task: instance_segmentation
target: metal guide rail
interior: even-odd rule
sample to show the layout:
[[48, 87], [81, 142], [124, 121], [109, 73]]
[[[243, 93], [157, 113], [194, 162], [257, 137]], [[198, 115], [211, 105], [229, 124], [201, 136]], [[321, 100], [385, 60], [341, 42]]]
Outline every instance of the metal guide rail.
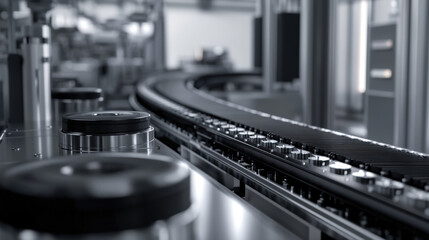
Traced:
[[[244, 196], [244, 186], [249, 186], [266, 196], [274, 202], [291, 211], [329, 236], [336, 238], [375, 238], [376, 236], [389, 239], [407, 239], [411, 237], [424, 239], [429, 233], [429, 198], [427, 192], [408, 181], [396, 181], [395, 177], [357, 160], [351, 160], [329, 149], [332, 143], [325, 150], [314, 146], [321, 131], [324, 135], [322, 139], [335, 140], [339, 135], [352, 143], [370, 146], [369, 152], [379, 148], [388, 148], [388, 152], [395, 151], [402, 154], [413, 155], [420, 160], [426, 160], [425, 156], [358, 139], [350, 139], [341, 134], [296, 123], [286, 120], [250, 109], [234, 105], [215, 98], [195, 88], [203, 85], [204, 77], [198, 77], [177, 73], [167, 73], [147, 80], [139, 84], [137, 96], [130, 98], [134, 108], [149, 110], [154, 116], [154, 124], [161, 140], [173, 147], [185, 146], [205, 159], [211, 164], [239, 180], [240, 184], [234, 188], [237, 195]], [[265, 130], [272, 126], [272, 121], [283, 130], [289, 130], [290, 135]], [[299, 131], [310, 141], [299, 141]], [[228, 80], [234, 79], [234, 74], [229, 74]], [[251, 119], [248, 114], [258, 116]], [[237, 74], [242, 81], [243, 74]], [[267, 127], [256, 128], [255, 125]], [[348, 148], [343, 146], [342, 151]]]

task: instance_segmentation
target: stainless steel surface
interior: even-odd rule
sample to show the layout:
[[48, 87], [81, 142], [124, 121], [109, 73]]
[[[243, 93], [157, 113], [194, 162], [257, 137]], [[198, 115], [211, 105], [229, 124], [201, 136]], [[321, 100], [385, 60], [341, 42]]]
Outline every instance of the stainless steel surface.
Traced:
[[[189, 164], [192, 170], [191, 181], [192, 186], [191, 190], [193, 205], [197, 214], [193, 227], [193, 234], [194, 238], [181, 238], [184, 239], [199, 239], [216, 240], [220, 239], [233, 240], [285, 239], [297, 239], [297, 237], [269, 218], [242, 200], [238, 198], [223, 186], [211, 179], [193, 166]], [[47, 128], [39, 131], [34, 130], [28, 131], [16, 130], [18, 131], [10, 130], [0, 144], [0, 165], [10, 161], [35, 160], [43, 160], [63, 154], [59, 151], [57, 129]], [[155, 139], [153, 153], [167, 155], [179, 161], [184, 161], [178, 154]], [[33, 231], [23, 231], [20, 236], [27, 236], [31, 237], [35, 236]], [[119, 234], [121, 236], [136, 236], [127, 231]], [[42, 235], [46, 238], [34, 238], [38, 240], [44, 240], [50, 235]], [[88, 239], [101, 239], [99, 235]], [[108, 239], [118, 239], [116, 238], [105, 238]], [[41, 149], [40, 146], [46, 146]]]
[[51, 127], [47, 127], [43, 129], [24, 130], [22, 126], [21, 128], [15, 129], [9, 128], [6, 132], [3, 139], [0, 143], [0, 151], [1, 155], [0, 159], [0, 163], [14, 161], [33, 160], [48, 159], [60, 155], [58, 140], [58, 130]]
[[49, 45], [50, 37], [50, 28], [46, 25], [42, 25], [34, 24], [31, 28], [27, 27], [25, 30], [25, 36], [21, 47], [23, 59], [23, 106], [14, 106], [14, 103], [10, 103], [10, 111], [14, 111], [14, 108], [23, 108], [24, 112], [24, 117], [23, 121], [26, 129], [31, 129], [35, 128], [42, 129], [50, 125], [52, 117], [51, 114], [51, 109], [50, 64], [50, 49]]
[[130, 151], [145, 152], [149, 153], [152, 151], [154, 144], [154, 128], [150, 126], [147, 130], [135, 133], [131, 133], [118, 135], [88, 135], [80, 133], [66, 133], [60, 130], [59, 137], [59, 144], [60, 148], [74, 152], [81, 152], [118, 151], [124, 152], [125, 151]]

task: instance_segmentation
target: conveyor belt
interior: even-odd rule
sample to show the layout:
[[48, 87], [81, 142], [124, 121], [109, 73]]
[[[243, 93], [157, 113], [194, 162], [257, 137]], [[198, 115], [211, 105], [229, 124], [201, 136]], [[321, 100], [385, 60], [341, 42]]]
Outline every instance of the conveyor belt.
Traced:
[[[197, 142], [219, 152], [220, 155], [228, 156], [226, 160], [253, 166], [253, 160], [262, 165], [252, 170], [256, 175], [267, 177], [263, 173], [277, 171], [281, 177], [273, 181], [289, 191], [293, 191], [288, 184], [283, 185], [282, 179], [289, 181], [294, 178], [306, 186], [320, 192], [321, 196], [326, 192], [334, 205], [344, 200], [346, 209], [355, 209], [352, 219], [345, 217], [347, 221], [351, 221], [358, 225], [363, 223], [359, 219], [367, 214], [372, 214], [373, 225], [376, 222], [386, 226], [363, 226], [368, 230], [389, 239], [391, 231], [396, 235], [407, 234], [424, 236], [429, 233], [427, 227], [429, 212], [429, 194], [423, 190], [429, 182], [429, 162], [426, 155], [363, 139], [304, 124], [239, 106], [210, 95], [201, 89], [211, 89], [222, 90], [231, 83], [244, 84], [246, 75], [250, 77], [249, 82], [254, 90], [257, 75], [251, 74], [190, 75], [176, 72], [151, 78], [139, 84], [136, 98], [144, 108], [154, 113], [155, 118], [164, 123], [159, 126], [161, 135], [165, 136], [176, 144], [190, 147], [188, 141], [183, 142], [180, 138], [171, 137], [171, 134], [189, 136]], [[222, 129], [223, 124], [228, 124], [261, 134], [264, 138], [274, 140], [280, 143], [292, 144], [295, 151], [306, 150], [314, 157], [322, 155], [327, 156], [330, 163], [327, 167], [312, 166], [310, 162], [291, 153], [282, 156], [275, 148], [256, 143], [250, 137], [244, 138]], [[366, 185], [354, 178], [356, 173], [363, 172], [362, 168], [377, 173], [371, 184]], [[336, 172], [334, 165], [338, 163], [353, 169], [346, 173]], [[235, 158], [237, 154], [247, 156], [243, 162]], [[266, 196], [278, 195], [283, 198], [281, 193], [265, 192]], [[341, 208], [337, 206], [335, 212], [343, 217]], [[319, 204], [319, 200], [308, 198], [310, 200]], [[224, 170], [236, 174], [234, 169]], [[236, 179], [243, 179], [239, 172]], [[338, 161], [345, 162], [355, 166], [339, 163]], [[404, 184], [391, 179], [406, 182]], [[221, 144], [224, 149], [217, 149]], [[289, 175], [284, 178], [281, 174]], [[419, 194], [415, 198], [414, 192]], [[414, 232], [416, 228], [420, 233]], [[250, 183], [250, 187], [256, 183]]]
[[[427, 156], [418, 154], [411, 152], [360, 140], [345, 136], [319, 130], [312, 128], [257, 115], [222, 104], [203, 94], [198, 94], [194, 84], [202, 85], [200, 81], [210, 81], [209, 77], [197, 78], [183, 78], [176, 78], [166, 79], [156, 84], [155, 89], [159, 94], [177, 103], [195, 110], [238, 123], [241, 123], [259, 130], [290, 139], [292, 141], [301, 143], [311, 148], [316, 148], [332, 155], [336, 158], [350, 163], [355, 166], [365, 165], [367, 169], [379, 173], [383, 171], [385, 175], [401, 181], [405, 180], [416, 187], [423, 188], [429, 185], [429, 161]], [[212, 76], [213, 79], [220, 76]]]

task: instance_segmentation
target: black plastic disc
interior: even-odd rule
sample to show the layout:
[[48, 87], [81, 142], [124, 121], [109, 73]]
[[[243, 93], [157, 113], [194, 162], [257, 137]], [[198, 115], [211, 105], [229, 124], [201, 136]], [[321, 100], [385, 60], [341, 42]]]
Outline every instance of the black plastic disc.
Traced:
[[133, 153], [109, 154], [102, 153], [64, 157], [53, 160], [25, 162], [6, 166], [0, 172], [0, 221], [17, 229], [31, 229], [36, 231], [63, 234], [77, 234], [110, 232], [148, 227], [158, 220], [166, 219], [189, 208], [191, 204], [190, 195], [190, 172], [187, 166], [174, 161], [167, 157], [161, 156], [150, 156]]
[[102, 97], [102, 90], [99, 88], [79, 87], [75, 87], [77, 88], [57, 88], [52, 90], [51, 93], [51, 97], [54, 99], [65, 99], [78, 100], [76, 99], [84, 100], [88, 100], [97, 99], [101, 97]]
[[120, 134], [133, 133], [143, 131], [150, 127], [150, 114], [144, 112], [122, 111], [98, 111], [100, 112], [72, 113], [63, 115], [62, 122], [62, 131], [66, 133], [77, 132], [89, 135], [92, 134]]

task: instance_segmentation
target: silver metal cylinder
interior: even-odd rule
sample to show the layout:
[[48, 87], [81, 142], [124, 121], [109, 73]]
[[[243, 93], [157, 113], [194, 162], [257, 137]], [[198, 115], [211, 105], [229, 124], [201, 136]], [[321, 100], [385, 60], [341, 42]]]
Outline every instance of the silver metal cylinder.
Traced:
[[62, 116], [67, 113], [82, 112], [101, 111], [104, 99], [102, 96], [102, 90], [98, 88], [87, 88], [80, 87], [76, 88], [61, 88], [52, 90], [52, 108], [53, 118], [55, 122], [61, 121]]
[[59, 142], [60, 148], [70, 154], [96, 152], [139, 152], [148, 154], [152, 152], [154, 145], [154, 128], [149, 125], [150, 114], [142, 112], [122, 111], [104, 111], [99, 112], [75, 113], [63, 115], [62, 128], [59, 134]]
[[[49, 46], [50, 36], [50, 28], [46, 25], [40, 25], [36, 24], [32, 26], [25, 28], [23, 42], [21, 46], [23, 59], [23, 110], [25, 128], [30, 129], [40, 129], [50, 125], [52, 117], [51, 112], [51, 98], [50, 75], [50, 50]], [[12, 107], [9, 111], [13, 111]]]

